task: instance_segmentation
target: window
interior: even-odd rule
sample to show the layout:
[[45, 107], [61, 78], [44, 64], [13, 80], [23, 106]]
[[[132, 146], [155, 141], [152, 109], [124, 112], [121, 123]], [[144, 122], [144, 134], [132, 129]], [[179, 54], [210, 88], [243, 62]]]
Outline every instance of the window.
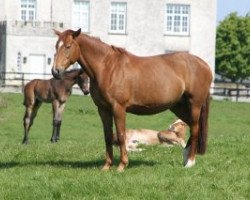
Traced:
[[123, 2], [112, 2], [111, 5], [110, 14], [110, 18], [109, 31], [110, 33], [114, 33], [125, 34], [126, 32], [126, 20], [127, 4]]
[[189, 35], [189, 29], [190, 23], [189, 25], [190, 13], [190, 6], [188, 5], [169, 4], [168, 4], [167, 3], [166, 7], [165, 32], [166, 34], [177, 35]]
[[72, 21], [72, 25], [74, 29], [78, 29], [80, 28], [85, 32], [89, 32], [89, 1], [81, 0], [74, 0], [73, 6]]
[[21, 20], [26, 21], [35, 21], [36, 17], [36, 0], [21, 0]]

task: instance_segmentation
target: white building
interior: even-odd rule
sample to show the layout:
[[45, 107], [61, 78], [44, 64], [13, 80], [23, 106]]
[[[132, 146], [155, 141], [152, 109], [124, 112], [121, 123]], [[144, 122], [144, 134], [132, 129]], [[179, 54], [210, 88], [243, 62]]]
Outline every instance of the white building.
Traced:
[[[82, 28], [82, 30], [88, 34], [99, 37], [106, 43], [123, 47], [132, 53], [143, 56], [178, 51], [186, 51], [199, 56], [209, 63], [210, 67], [214, 72], [215, 50], [216, 22], [216, 0], [114, 0], [26, 0], [0, 0], [0, 72], [50, 73], [53, 61], [55, 50], [55, 43], [57, 39], [53, 32], [53, 28], [60, 30]], [[34, 78], [38, 75], [27, 75], [28, 78]]]

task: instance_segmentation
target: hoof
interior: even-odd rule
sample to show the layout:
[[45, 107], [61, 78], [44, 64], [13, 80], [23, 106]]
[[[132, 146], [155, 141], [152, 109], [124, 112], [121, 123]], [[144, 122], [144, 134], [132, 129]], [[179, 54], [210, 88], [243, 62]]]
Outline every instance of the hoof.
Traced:
[[23, 139], [22, 144], [28, 144], [28, 139]]
[[109, 171], [111, 167], [111, 165], [106, 163], [105, 164], [102, 168], [102, 171]]
[[191, 146], [186, 147], [183, 151], [183, 163], [185, 167], [185, 168], [189, 168], [195, 165], [195, 157], [193, 160], [189, 159], [189, 156], [188, 158], [191, 148]]
[[118, 167], [117, 170], [119, 172], [124, 172], [126, 167], [128, 166], [128, 163], [125, 163], [121, 162]]
[[124, 172], [125, 171], [125, 167], [121, 167], [120, 164], [117, 169], [117, 172]]
[[185, 168], [189, 168], [195, 165], [195, 160], [188, 160], [186, 164], [185, 163]]
[[57, 141], [55, 139], [51, 139], [51, 143], [56, 143]]
[[185, 166], [188, 161], [188, 157], [191, 147], [191, 146], [184, 148], [183, 153], [183, 163]]

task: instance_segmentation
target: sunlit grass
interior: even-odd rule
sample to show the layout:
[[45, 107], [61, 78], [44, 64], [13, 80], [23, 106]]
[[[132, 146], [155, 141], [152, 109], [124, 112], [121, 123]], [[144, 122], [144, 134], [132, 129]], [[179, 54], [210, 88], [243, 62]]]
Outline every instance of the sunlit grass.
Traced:
[[[154, 146], [144, 147], [146, 151], [129, 153], [130, 163], [124, 174], [116, 172], [116, 168], [119, 161], [119, 152], [115, 147], [115, 165], [110, 172], [103, 173], [100, 169], [104, 161], [105, 150], [101, 122], [98, 115], [97, 110], [90, 97], [76, 96], [71, 96], [65, 110], [61, 131], [61, 140], [55, 144], [50, 143], [52, 127], [52, 113], [50, 104], [45, 104], [41, 107], [30, 133], [30, 143], [22, 146], [23, 131], [22, 120], [24, 113], [24, 108], [22, 104], [22, 94], [0, 94], [0, 199], [150, 199], [250, 199], [249, 183], [250, 177], [249, 169], [250, 163], [250, 133], [250, 104], [244, 103], [221, 102], [213, 101], [210, 110], [210, 117], [208, 151], [204, 156], [197, 156], [197, 165], [189, 170], [182, 167], [182, 151], [180, 147], [167, 148], [160, 146]], [[127, 128], [147, 128], [159, 130], [166, 128], [176, 117], [169, 112], [165, 112], [158, 115], [150, 116], [143, 116], [127, 115]]]

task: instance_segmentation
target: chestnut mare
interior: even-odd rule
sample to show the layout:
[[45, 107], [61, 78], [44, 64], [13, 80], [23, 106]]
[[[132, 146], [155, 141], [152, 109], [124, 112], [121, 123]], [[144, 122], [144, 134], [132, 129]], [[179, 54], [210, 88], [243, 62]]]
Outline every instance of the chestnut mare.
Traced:
[[212, 74], [208, 65], [202, 60], [196, 56], [186, 53], [176, 53], [159, 55], [147, 57], [138, 57], [123, 49], [106, 44], [99, 39], [81, 33], [81, 28], [77, 31], [67, 30], [63, 32], [55, 31], [59, 38], [56, 44], [56, 52], [54, 62], [52, 69], [52, 73], [55, 78], [60, 78], [71, 64], [78, 62], [90, 77], [90, 92], [94, 102], [96, 105], [103, 124], [106, 147], [106, 160], [102, 170], [109, 170], [113, 163], [113, 146], [112, 148], [113, 118], [115, 124], [120, 150], [120, 162], [117, 170], [122, 172], [128, 164], [128, 157], [125, 144], [125, 132], [126, 112], [142, 115], [145, 114], [154, 114], [169, 109], [190, 126], [191, 135], [183, 152], [184, 164], [188, 168], [195, 164], [195, 153], [205, 154], [206, 145], [209, 98], [210, 100], [209, 91], [212, 80]]
[[89, 92], [89, 79], [86, 73], [85, 74], [82, 69], [73, 70], [66, 72], [61, 80], [53, 78], [49, 80], [45, 80], [35, 79], [26, 84], [24, 90], [24, 100], [23, 104], [26, 106], [26, 111], [23, 120], [24, 129], [24, 133], [23, 144], [28, 144], [28, 134], [38, 110], [43, 102], [52, 103], [53, 111], [53, 130], [51, 140], [51, 142], [58, 142], [60, 135], [60, 130], [62, 114], [67, 100], [71, 93], [72, 86], [77, 83], [80, 88], [86, 96]]

